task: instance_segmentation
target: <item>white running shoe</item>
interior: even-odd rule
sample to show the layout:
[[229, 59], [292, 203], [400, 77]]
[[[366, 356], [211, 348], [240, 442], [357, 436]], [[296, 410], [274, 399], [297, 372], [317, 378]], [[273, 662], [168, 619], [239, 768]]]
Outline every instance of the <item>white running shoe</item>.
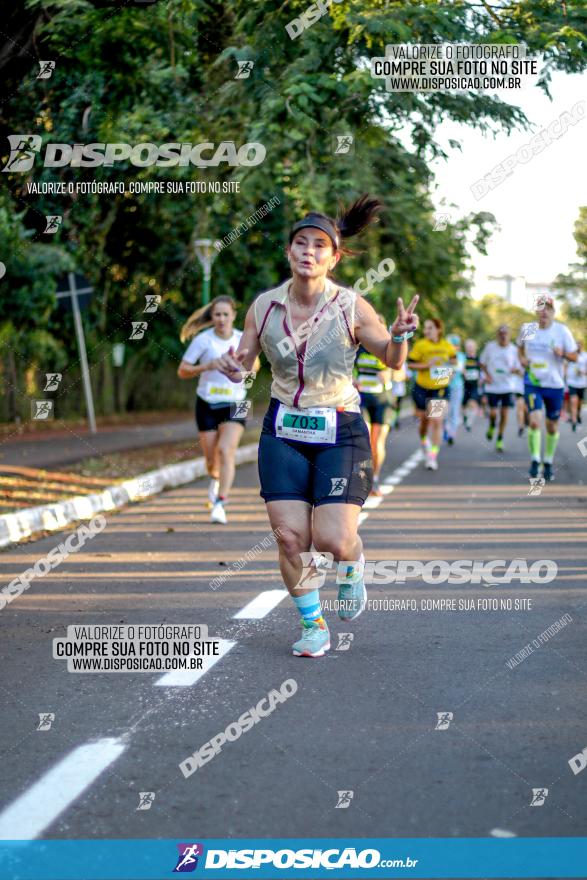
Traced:
[[208, 496], [209, 506], [212, 507], [214, 506], [218, 494], [219, 486], [219, 479], [211, 479], [208, 488]]
[[426, 456], [425, 466], [427, 470], [431, 470], [435, 471], [438, 470], [437, 453], [429, 451]]
[[210, 521], [214, 523], [225, 524], [227, 523], [227, 519], [225, 510], [224, 505], [222, 501], [216, 501], [213, 506], [211, 514]]

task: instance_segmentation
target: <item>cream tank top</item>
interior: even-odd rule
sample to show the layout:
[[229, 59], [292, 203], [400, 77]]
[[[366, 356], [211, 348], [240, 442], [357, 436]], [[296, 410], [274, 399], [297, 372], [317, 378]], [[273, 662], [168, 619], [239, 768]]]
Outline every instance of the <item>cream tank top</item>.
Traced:
[[254, 313], [259, 343], [272, 368], [271, 396], [286, 405], [304, 409], [311, 407], [335, 407], [351, 412], [360, 412], [360, 395], [352, 383], [353, 368], [358, 344], [353, 335], [357, 292], [341, 287], [326, 279], [325, 289], [319, 298], [315, 313], [293, 332], [288, 316], [288, 293], [292, 283], [290, 278], [280, 286], [260, 294], [254, 301]]

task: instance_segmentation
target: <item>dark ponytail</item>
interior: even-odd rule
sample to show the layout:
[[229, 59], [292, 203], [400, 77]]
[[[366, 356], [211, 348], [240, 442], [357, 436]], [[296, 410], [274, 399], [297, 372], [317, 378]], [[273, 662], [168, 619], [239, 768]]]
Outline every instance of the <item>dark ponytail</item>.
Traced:
[[382, 209], [383, 205], [379, 200], [365, 194], [360, 197], [337, 217], [336, 224], [342, 238], [345, 239], [356, 235], [373, 222], [378, 212]]
[[289, 242], [291, 243], [297, 231], [309, 227], [319, 228], [326, 233], [332, 241], [334, 249], [349, 254], [354, 252], [342, 247], [342, 240], [356, 235], [372, 222], [383, 206], [379, 200], [368, 195], [364, 194], [356, 200], [351, 206], [346, 209], [341, 208], [339, 215], [336, 220], [324, 214], [317, 212], [309, 212], [291, 228], [289, 235]]

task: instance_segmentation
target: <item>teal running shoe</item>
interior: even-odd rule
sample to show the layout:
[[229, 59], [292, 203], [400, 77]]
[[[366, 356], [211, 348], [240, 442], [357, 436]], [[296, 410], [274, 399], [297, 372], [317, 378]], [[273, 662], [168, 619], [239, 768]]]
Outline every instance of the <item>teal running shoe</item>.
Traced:
[[330, 649], [330, 636], [328, 627], [325, 621], [306, 621], [302, 619], [303, 630], [301, 639], [295, 642], [292, 647], [294, 656], [317, 658], [318, 657], [324, 656], [325, 652]]
[[344, 582], [339, 584], [338, 599], [338, 614], [340, 619], [344, 621], [352, 621], [360, 615], [366, 606], [367, 600], [367, 593], [363, 576], [351, 582]]

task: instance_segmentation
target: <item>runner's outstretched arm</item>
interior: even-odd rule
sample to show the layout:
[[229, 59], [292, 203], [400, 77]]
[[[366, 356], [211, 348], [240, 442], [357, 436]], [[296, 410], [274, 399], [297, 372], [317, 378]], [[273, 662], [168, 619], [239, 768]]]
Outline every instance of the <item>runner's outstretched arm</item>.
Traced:
[[246, 314], [244, 329], [238, 346], [236, 350], [231, 346], [228, 352], [218, 359], [216, 368], [235, 383], [242, 381], [244, 373], [251, 372], [261, 350], [258, 338], [253, 306], [251, 306]]
[[419, 299], [416, 295], [406, 309], [401, 298], [397, 300], [398, 314], [391, 327], [392, 335], [381, 323], [373, 306], [362, 297], [357, 297], [356, 314], [354, 331], [355, 337], [369, 352], [377, 357], [391, 369], [400, 369], [405, 362], [408, 350], [407, 340], [400, 342], [394, 342], [392, 336], [400, 336], [406, 333], [412, 334], [420, 322], [414, 311]]

